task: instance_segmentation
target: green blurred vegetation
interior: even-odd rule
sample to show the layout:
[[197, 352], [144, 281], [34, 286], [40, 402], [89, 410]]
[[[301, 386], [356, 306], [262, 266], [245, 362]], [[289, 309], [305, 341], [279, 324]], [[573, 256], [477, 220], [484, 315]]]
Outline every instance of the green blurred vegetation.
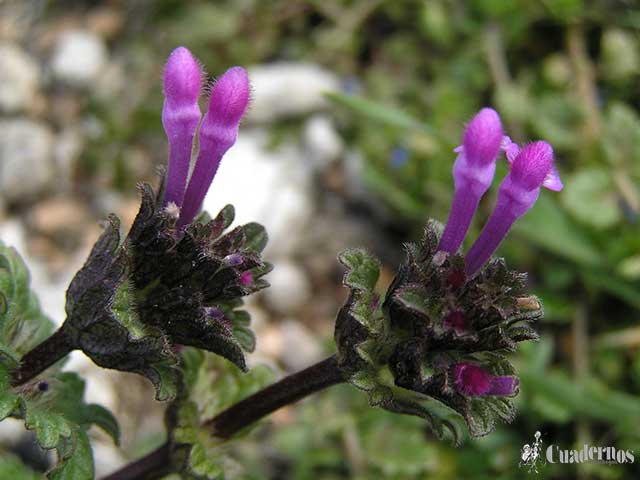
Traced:
[[[386, 1], [367, 0], [217, 1], [142, 0], [131, 4], [125, 36], [120, 39], [133, 75], [149, 80], [132, 88], [127, 101], [108, 106], [96, 102], [88, 107], [107, 122], [110, 134], [84, 159], [88, 173], [103, 168], [103, 155], [121, 156], [123, 144], [142, 141], [158, 148], [159, 158], [165, 151], [159, 142], [160, 58], [177, 44], [185, 44], [215, 73], [231, 64], [248, 65], [282, 59], [318, 62], [346, 78], [344, 94], [331, 96], [333, 115], [348, 145], [363, 152], [366, 164], [362, 180], [404, 239], [416, 238], [426, 218], [446, 219], [452, 191], [451, 169], [465, 121], [484, 104], [499, 110], [509, 134], [518, 142], [541, 138], [553, 143], [565, 189], [560, 194], [544, 191], [536, 207], [521, 220], [500, 251], [512, 266], [530, 273], [531, 286], [544, 302], [547, 316], [539, 327], [544, 339], [515, 356], [522, 380], [518, 419], [485, 439], [467, 442], [458, 450], [434, 441], [418, 419], [404, 418], [366, 407], [364, 396], [341, 386], [301, 406], [294, 421], [255, 434], [253, 443], [237, 446], [253, 478], [337, 479], [344, 478], [430, 479], [467, 478], [522, 478], [524, 473], [516, 468], [521, 446], [532, 441], [534, 431], [541, 430], [545, 442], [568, 448], [586, 443], [634, 449], [640, 457], [640, 324], [640, 235], [638, 220], [640, 209], [640, 9], [634, 1], [540, 0], [420, 0]], [[637, 478], [639, 458], [633, 466], [586, 465], [581, 467], [546, 465], [543, 478]], [[483, 201], [469, 238], [475, 239], [495, 200], [495, 188]], [[114, 179], [120, 188], [130, 188], [136, 177], [126, 174], [127, 162], [120, 158]]]

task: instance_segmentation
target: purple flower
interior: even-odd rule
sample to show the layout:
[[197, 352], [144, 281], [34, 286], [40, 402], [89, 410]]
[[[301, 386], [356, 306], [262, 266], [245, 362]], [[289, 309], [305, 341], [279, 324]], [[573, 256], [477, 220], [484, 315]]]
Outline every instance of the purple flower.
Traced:
[[169, 56], [164, 74], [164, 92], [165, 98], [162, 114], [162, 122], [169, 141], [170, 152], [164, 200], [164, 206], [173, 203], [177, 206], [181, 206], [190, 163], [193, 140], [201, 115], [198, 102], [201, 90], [202, 76], [202, 69], [189, 50], [183, 47], [178, 47]]
[[243, 258], [241, 254], [235, 253], [225, 257], [224, 260], [228, 265], [234, 266], [238, 266], [242, 264], [243, 262]]
[[500, 118], [496, 111], [490, 108], [482, 108], [468, 124], [464, 134], [463, 145], [454, 150], [459, 153], [453, 168], [455, 192], [453, 201], [447, 224], [441, 238], [438, 249], [453, 254], [457, 251], [462, 243], [481, 198], [491, 185], [495, 172], [495, 161], [500, 152], [503, 134]]
[[[553, 166], [546, 176], [542, 184], [543, 187], [553, 191], [561, 191], [563, 188], [563, 184], [560, 178], [558, 170]], [[514, 161], [520, 151], [520, 147], [507, 136], [504, 136], [501, 145], [510, 167], [512, 167]]]
[[215, 307], [205, 307], [204, 312], [205, 310], [205, 315], [206, 317], [214, 320], [221, 321], [225, 318], [224, 312], [219, 308], [214, 306]]
[[170, 154], [164, 200], [164, 207], [170, 207], [172, 203], [179, 208], [178, 224], [182, 229], [191, 223], [200, 209], [205, 195], [214, 177], [223, 156], [231, 146], [235, 143], [240, 121], [245, 112], [249, 102], [249, 83], [247, 72], [241, 67], [232, 67], [212, 86], [209, 101], [209, 109], [201, 123], [198, 135], [199, 139], [199, 153], [192, 173], [187, 186], [187, 178], [189, 170], [194, 137], [201, 115], [198, 103], [202, 80], [202, 70], [198, 62], [186, 48], [179, 47], [170, 54], [164, 77], [164, 87], [165, 99], [162, 118], [164, 127], [169, 140]]
[[252, 284], [254, 279], [251, 271], [246, 271], [241, 274], [240, 281], [240, 283], [244, 286], [248, 286]]
[[212, 88], [209, 103], [209, 110], [203, 120], [199, 133], [199, 144], [200, 148], [194, 169], [186, 191], [179, 224], [182, 228], [190, 223], [200, 209], [205, 196], [218, 168], [223, 156], [236, 140], [240, 121], [245, 112], [249, 102], [249, 81], [247, 73], [242, 67], [232, 67], [221, 77], [217, 81]]
[[465, 257], [466, 274], [470, 277], [476, 273], [489, 259], [506, 235], [515, 221], [524, 214], [535, 204], [542, 186], [556, 190], [562, 189], [562, 184], [553, 165], [553, 148], [545, 141], [535, 141], [516, 151], [512, 144], [506, 145], [507, 157], [511, 156], [511, 171], [505, 178], [500, 187], [496, 206], [482, 232]]
[[478, 366], [470, 363], [460, 363], [453, 366], [454, 383], [455, 389], [461, 394], [467, 396], [477, 396], [492, 395], [509, 396], [514, 394], [519, 384], [519, 379], [514, 376], [495, 376]]

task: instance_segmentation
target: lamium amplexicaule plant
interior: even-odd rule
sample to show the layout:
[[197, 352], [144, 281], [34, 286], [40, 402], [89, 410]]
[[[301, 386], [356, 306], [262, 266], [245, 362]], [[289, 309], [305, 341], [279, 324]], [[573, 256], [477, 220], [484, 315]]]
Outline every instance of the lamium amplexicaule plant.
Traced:
[[[27, 429], [34, 430], [41, 448], [57, 451], [57, 464], [47, 475], [52, 479], [82, 479], [95, 477], [87, 428], [96, 424], [119, 442], [118, 422], [105, 408], [83, 402], [85, 383], [78, 374], [62, 370], [64, 360], [72, 350], [81, 350], [99, 366], [144, 375], [155, 386], [156, 400], [169, 402], [166, 415], [167, 441], [159, 449], [110, 475], [109, 479], [160, 478], [173, 472], [188, 478], [223, 478], [226, 444], [271, 412], [332, 385], [348, 382], [368, 395], [370, 405], [424, 418], [436, 437], [460, 443], [462, 421], [473, 438], [491, 433], [497, 419], [510, 423], [515, 413], [511, 398], [518, 393], [519, 380], [506, 355], [521, 341], [538, 338], [529, 323], [543, 316], [540, 301], [526, 292], [526, 275], [508, 269], [503, 259], [491, 257], [515, 221], [534, 205], [542, 187], [557, 191], [562, 188], [550, 144], [540, 140], [520, 147], [504, 134], [498, 113], [484, 107], [467, 125], [453, 168], [455, 191], [446, 227], [429, 220], [420, 243], [405, 245], [406, 259], [383, 296], [377, 289], [380, 263], [363, 249], [349, 249], [338, 256], [345, 269], [344, 284], [351, 292], [338, 314], [335, 329], [336, 354], [267, 387], [270, 377], [266, 368], [248, 369], [244, 354], [255, 349], [255, 338], [241, 298], [269, 286], [263, 277], [272, 267], [260, 257], [268, 237], [262, 225], [251, 223], [231, 229], [235, 210], [229, 204], [212, 219], [200, 207], [224, 155], [233, 144], [251, 96], [247, 71], [233, 66], [209, 87], [208, 111], [202, 116], [198, 102], [206, 80], [201, 65], [184, 46], [172, 51], [165, 68], [162, 122], [169, 144], [169, 162], [158, 192], [148, 185], [140, 185], [141, 207], [126, 237], [121, 240], [119, 219], [110, 215], [84, 266], [77, 272], [66, 292], [66, 322], [55, 332], [30, 289], [27, 268], [14, 249], [0, 245], [0, 418], [22, 418]], [[460, 249], [480, 201], [493, 183], [497, 160], [503, 153], [510, 170], [500, 185], [493, 213], [466, 255]]]

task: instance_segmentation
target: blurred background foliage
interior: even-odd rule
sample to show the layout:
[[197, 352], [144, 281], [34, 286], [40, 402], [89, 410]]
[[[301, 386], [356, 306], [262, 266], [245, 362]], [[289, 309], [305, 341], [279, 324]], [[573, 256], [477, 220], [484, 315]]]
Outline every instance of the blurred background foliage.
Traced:
[[[149, 81], [133, 83], [118, 102], [91, 99], [85, 107], [102, 119], [108, 131], [85, 149], [79, 174], [89, 181], [106, 172], [116, 189], [127, 190], [140, 178], [120, 155], [125, 145], [139, 141], [157, 147], [159, 159], [165, 148], [158, 120], [161, 103], [159, 59], [175, 45], [185, 44], [215, 73], [233, 64], [249, 65], [281, 60], [320, 63], [343, 78], [343, 92], [329, 94], [330, 112], [348, 146], [360, 154], [359, 174], [366, 195], [355, 195], [347, 188], [342, 194], [344, 201], [377, 222], [380, 234], [399, 242], [417, 238], [427, 217], [445, 221], [452, 193], [451, 169], [464, 124], [481, 106], [492, 105], [501, 113], [506, 130], [516, 142], [543, 139], [552, 142], [565, 188], [561, 193], [543, 192], [535, 208], [522, 219], [500, 250], [512, 267], [529, 272], [532, 290], [543, 299], [546, 315], [539, 327], [543, 341], [525, 348], [514, 357], [522, 382], [516, 422], [481, 440], [467, 440], [458, 450], [433, 440], [421, 421], [367, 408], [365, 397], [347, 386], [337, 387], [295, 408], [295, 422], [288, 410], [275, 415], [273, 423], [238, 442], [233, 453], [251, 478], [332, 479], [390, 479], [523, 478], [525, 472], [517, 468], [521, 447], [540, 429], [545, 443], [580, 449], [583, 443], [635, 450], [635, 465], [545, 465], [543, 478], [634, 479], [640, 470], [640, 235], [638, 217], [640, 210], [640, 9], [634, 0], [397, 0], [234, 0], [222, 1], [139, 0], [126, 3], [127, 26], [117, 40], [132, 75]], [[299, 135], [301, 118], [288, 118], [271, 126], [274, 144]], [[468, 239], [475, 239], [495, 200], [495, 187], [485, 198]], [[394, 267], [401, 249], [374, 252]], [[61, 14], [67, 2], [50, 2], [51, 15]], [[4, 472], [19, 467], [7, 461]], [[501, 164], [497, 178], [506, 173]]]

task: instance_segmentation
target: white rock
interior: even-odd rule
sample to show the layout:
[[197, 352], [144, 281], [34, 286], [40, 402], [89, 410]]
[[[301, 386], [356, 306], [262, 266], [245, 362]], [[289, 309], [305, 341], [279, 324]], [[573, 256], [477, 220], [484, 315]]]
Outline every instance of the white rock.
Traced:
[[97, 403], [114, 412], [119, 406], [121, 401], [116, 386], [116, 381], [123, 378], [118, 378], [118, 374], [111, 370], [101, 368], [92, 362], [92, 360], [80, 351], [74, 351], [69, 356], [64, 368], [65, 370], [79, 372], [84, 379], [87, 385], [84, 398], [87, 403]]
[[299, 241], [313, 213], [310, 172], [301, 160], [303, 153], [294, 146], [286, 145], [274, 150], [268, 149], [268, 139], [266, 131], [243, 129], [236, 143], [226, 154], [204, 201], [204, 208], [213, 216], [228, 203], [234, 204], [236, 211], [236, 225], [255, 221], [266, 227], [270, 239], [265, 254], [269, 256], [286, 256], [296, 249]]
[[102, 39], [91, 31], [75, 30], [63, 32], [57, 40], [51, 62], [52, 71], [55, 77], [62, 82], [77, 87], [87, 86], [98, 79], [107, 62], [107, 48]]
[[305, 158], [309, 160], [316, 169], [321, 170], [338, 160], [344, 149], [344, 144], [341, 138], [336, 131], [330, 118], [323, 114], [318, 114], [311, 117], [306, 123], [304, 129], [304, 140], [306, 152]]
[[298, 183], [285, 184], [286, 176], [279, 177], [283, 183], [273, 190], [274, 194], [264, 205], [267, 215], [262, 222], [271, 238], [264, 254], [273, 256], [278, 255], [287, 256], [296, 251], [300, 243], [300, 234], [306, 227], [310, 219], [313, 207], [309, 192], [302, 189]]
[[289, 371], [297, 371], [307, 367], [323, 358], [324, 353], [319, 340], [316, 335], [298, 321], [293, 319], [287, 319], [282, 322], [281, 329], [283, 340], [282, 362]]
[[267, 302], [271, 307], [280, 312], [285, 313], [292, 312], [304, 306], [309, 300], [311, 296], [311, 286], [308, 278], [303, 269], [291, 261], [279, 259], [275, 265], [273, 271], [268, 275], [268, 279], [271, 286], [263, 292]]
[[101, 478], [115, 471], [124, 466], [127, 462], [127, 460], [120, 450], [109, 440], [99, 441], [94, 440], [91, 442], [92, 446], [95, 468], [95, 478]]
[[54, 137], [48, 126], [25, 119], [15, 119], [10, 120], [0, 120], [0, 194], [8, 201], [16, 201], [32, 197], [47, 189], [55, 178], [55, 171], [51, 155], [54, 143]]
[[38, 89], [40, 71], [39, 66], [36, 61], [16, 45], [9, 43], [0, 43], [0, 110], [6, 112], [11, 112], [22, 111], [27, 109]]
[[59, 173], [57, 177], [59, 186], [66, 188], [70, 188], [72, 180], [75, 164], [81, 152], [84, 145], [82, 135], [78, 128], [67, 128], [59, 134], [56, 142], [53, 155], [55, 164]]
[[95, 87], [94, 92], [99, 99], [105, 101], [110, 101], [122, 93], [127, 86], [127, 82], [128, 80], [126, 76], [125, 67], [122, 63], [114, 62], [108, 63], [95, 83]]
[[16, 445], [26, 433], [24, 422], [23, 420], [15, 419], [7, 416], [0, 424], [0, 443], [4, 449], [5, 448], [10, 445]]
[[361, 150], [352, 149], [347, 151], [344, 158], [344, 170], [347, 186], [347, 190], [350, 196], [366, 203], [372, 204], [372, 196], [363, 181], [366, 163]]
[[278, 62], [270, 64], [256, 66], [249, 69], [249, 76], [251, 81], [253, 93], [253, 99], [248, 116], [248, 121], [265, 122], [280, 118], [309, 113], [326, 107], [327, 103], [324, 93], [339, 91], [340, 83], [336, 75], [313, 64], [286, 62]]

